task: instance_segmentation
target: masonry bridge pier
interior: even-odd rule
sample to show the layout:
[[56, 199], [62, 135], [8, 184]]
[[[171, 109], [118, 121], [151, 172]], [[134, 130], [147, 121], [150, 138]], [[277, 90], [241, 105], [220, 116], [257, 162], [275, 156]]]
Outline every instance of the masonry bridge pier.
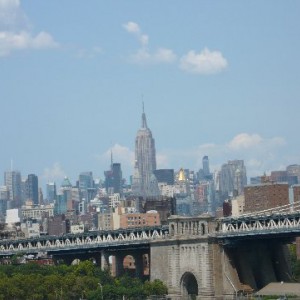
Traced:
[[207, 214], [195, 217], [188, 217], [170, 216], [168, 226], [163, 226], [144, 228], [137, 228], [103, 232], [99, 231], [76, 235], [69, 235], [58, 237], [44, 236], [36, 239], [18, 240], [0, 240], [0, 256], [4, 257], [18, 253], [29, 254], [44, 252], [53, 257], [54, 261], [62, 260], [70, 265], [74, 260], [92, 260], [104, 269], [110, 265], [115, 267], [111, 271], [113, 275], [120, 276], [125, 272], [124, 265], [125, 257], [131, 257], [134, 266], [131, 270], [138, 278], [160, 279], [168, 286], [168, 298], [172, 300], [193, 299], [234, 299], [242, 293], [250, 293], [259, 289], [271, 282], [290, 282], [292, 278], [289, 261], [289, 254], [287, 246], [295, 237], [300, 235], [300, 212], [278, 214], [242, 216], [238, 218], [230, 218], [216, 219]]
[[136, 277], [143, 279], [150, 279], [149, 272], [149, 268], [150, 248], [149, 244], [135, 245], [131, 247], [127, 245], [122, 247], [120, 245], [116, 248], [113, 247], [104, 249], [97, 248], [88, 250], [84, 249], [75, 249], [64, 251], [48, 251], [48, 255], [51, 255], [55, 264], [63, 263], [70, 265], [79, 261], [83, 261], [88, 260], [92, 261], [103, 270], [109, 269], [113, 276], [119, 277], [123, 275], [127, 272], [129, 272]]
[[169, 291], [169, 296], [171, 300], [188, 299], [233, 299], [242, 294], [249, 294], [263, 287], [271, 282], [290, 282], [292, 278], [289, 257], [289, 253], [287, 245], [293, 241], [294, 237], [299, 235], [300, 229], [300, 214], [287, 214], [274, 216], [252, 216], [244, 218], [232, 219], [228, 218], [219, 220], [215, 219], [208, 215], [204, 215], [192, 218], [172, 216], [169, 220], [169, 237], [167, 241], [153, 241], [150, 248], [151, 264], [151, 279], [158, 278], [167, 284]]

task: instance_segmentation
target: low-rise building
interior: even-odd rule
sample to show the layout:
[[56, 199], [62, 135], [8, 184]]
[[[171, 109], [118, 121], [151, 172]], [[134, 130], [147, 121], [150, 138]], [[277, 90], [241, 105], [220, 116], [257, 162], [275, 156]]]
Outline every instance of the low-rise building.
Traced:
[[70, 233], [74, 234], [83, 233], [85, 228], [84, 224], [73, 224], [75, 225], [71, 225], [70, 228]]
[[98, 230], [112, 230], [113, 228], [113, 217], [111, 212], [107, 212], [103, 213], [99, 213], [98, 216]]
[[98, 213], [98, 230], [115, 230], [121, 228], [139, 227], [152, 226], [160, 225], [161, 224], [160, 220], [160, 216], [158, 212], [153, 210], [149, 211], [145, 213], [132, 212], [132, 210], [125, 207], [121, 207], [119, 206], [110, 212], [106, 213]]
[[120, 217], [120, 228], [140, 227], [149, 226], [156, 226], [160, 225], [160, 219], [159, 215], [157, 211], [152, 210], [145, 213], [134, 213], [122, 214]]
[[13, 209], [7, 209], [6, 213], [6, 217], [5, 221], [8, 226], [12, 225], [16, 223], [18, 223], [22, 221], [21, 218], [22, 220], [21, 214], [21, 210], [17, 208]]
[[39, 223], [35, 220], [28, 220], [25, 222], [21, 223], [21, 230], [24, 234], [24, 237], [27, 238], [39, 237], [40, 235], [40, 227]]
[[40, 220], [45, 216], [52, 217], [54, 214], [54, 204], [50, 204], [48, 205], [42, 205], [38, 206], [28, 205], [22, 207], [21, 211], [23, 219], [35, 219]]
[[243, 214], [245, 205], [245, 199], [244, 195], [241, 195], [231, 200], [232, 217], [233, 216], [239, 216]]

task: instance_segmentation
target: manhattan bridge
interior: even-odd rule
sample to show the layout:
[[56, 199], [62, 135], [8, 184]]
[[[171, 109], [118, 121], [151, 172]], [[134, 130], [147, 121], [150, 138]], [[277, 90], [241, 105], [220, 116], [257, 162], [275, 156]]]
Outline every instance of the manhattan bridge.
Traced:
[[91, 231], [80, 234], [68, 234], [60, 236], [42, 236], [37, 238], [8, 240], [4, 239], [0, 240], [0, 256], [7, 257], [17, 254], [34, 255], [45, 253], [56, 262], [63, 260], [67, 263], [71, 263], [76, 259], [92, 259], [104, 269], [110, 265], [109, 257], [114, 256], [114, 273], [117, 277], [124, 272], [123, 263], [125, 256], [130, 255], [134, 258], [136, 270], [136, 276], [143, 277], [144, 256], [148, 260], [150, 280], [160, 279], [168, 286], [169, 294], [169, 299], [188, 299], [189, 295], [195, 295], [196, 299], [233, 299], [237, 293], [257, 290], [270, 282], [291, 281], [291, 273], [287, 251], [287, 245], [293, 242], [296, 236], [300, 236], [300, 202], [254, 213], [245, 214], [235, 217], [215, 218], [207, 214], [191, 217], [173, 215], [168, 220], [168, 225], [138, 228], [122, 229], [107, 231]]

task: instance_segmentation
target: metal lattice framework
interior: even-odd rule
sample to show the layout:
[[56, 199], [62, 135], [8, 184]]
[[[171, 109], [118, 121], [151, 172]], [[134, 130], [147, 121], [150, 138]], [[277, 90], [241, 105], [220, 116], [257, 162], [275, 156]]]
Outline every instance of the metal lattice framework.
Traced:
[[164, 226], [159, 227], [151, 227], [122, 230], [108, 231], [96, 231], [83, 234], [70, 234], [57, 237], [58, 236], [45, 236], [38, 238], [30, 239], [8, 240], [0, 240], [0, 255], [9, 255], [20, 252], [28, 253], [33, 252], [43, 252], [76, 249], [85, 249], [115, 247], [120, 247], [124, 245], [149, 244], [150, 241], [165, 239], [168, 235], [168, 227]]
[[221, 225], [219, 230], [216, 235], [219, 237], [233, 237], [268, 234], [290, 233], [296, 235], [300, 233], [300, 202], [282, 206], [258, 212], [246, 214], [237, 217], [223, 218], [219, 220]]

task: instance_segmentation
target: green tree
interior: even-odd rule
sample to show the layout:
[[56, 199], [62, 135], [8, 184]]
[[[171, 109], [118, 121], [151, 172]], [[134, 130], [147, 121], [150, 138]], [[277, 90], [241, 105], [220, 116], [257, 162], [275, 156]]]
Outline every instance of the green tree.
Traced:
[[90, 261], [82, 261], [84, 262], [80, 262], [78, 265], [74, 266], [74, 274], [82, 276], [93, 276], [95, 272], [95, 268], [94, 264]]
[[297, 259], [296, 246], [295, 244], [291, 244], [289, 247], [290, 253], [290, 257], [291, 265], [292, 275], [295, 281], [300, 281], [300, 260]]
[[144, 284], [144, 288], [147, 296], [154, 295], [166, 295], [168, 292], [167, 288], [162, 281], [156, 279], [156, 280], [152, 281], [154, 282], [146, 281]]
[[127, 300], [134, 300], [145, 299], [147, 295], [159, 295], [166, 294], [167, 290], [161, 281], [147, 282], [143, 283], [140, 279], [130, 277], [128, 274], [118, 278], [113, 278], [108, 271], [104, 271], [100, 268], [87, 261], [75, 266], [68, 266], [64, 265], [54, 266], [41, 266], [37, 264], [0, 266], [0, 300], [60, 300], [64, 299], [77, 300], [81, 298], [92, 300], [119, 300], [124, 298]]

